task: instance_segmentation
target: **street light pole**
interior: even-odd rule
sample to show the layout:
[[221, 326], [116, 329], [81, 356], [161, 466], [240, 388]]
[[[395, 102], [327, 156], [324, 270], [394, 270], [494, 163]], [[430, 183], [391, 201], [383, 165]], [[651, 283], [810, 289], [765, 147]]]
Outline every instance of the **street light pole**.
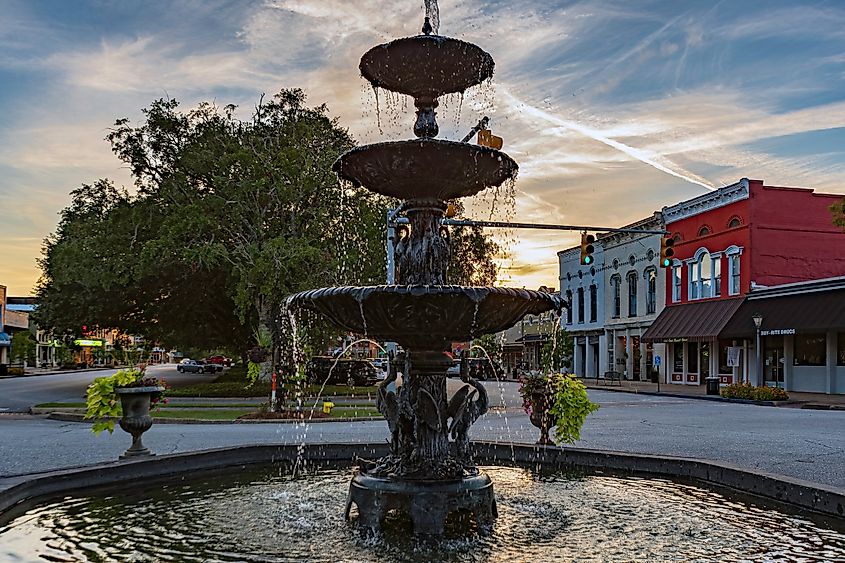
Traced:
[[761, 327], [763, 319], [762, 314], [758, 313], [753, 314], [752, 319], [756, 328], [756, 356], [757, 360], [756, 364], [757, 378], [758, 386], [765, 386], [765, 380], [763, 372], [763, 355], [761, 347]]

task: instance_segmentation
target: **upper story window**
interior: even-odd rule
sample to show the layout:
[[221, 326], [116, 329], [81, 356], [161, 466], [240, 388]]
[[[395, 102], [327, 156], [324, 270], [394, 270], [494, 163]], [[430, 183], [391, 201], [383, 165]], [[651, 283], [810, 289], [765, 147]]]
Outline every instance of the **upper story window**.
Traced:
[[711, 228], [707, 225], [703, 225], [699, 228], [698, 233], [698, 237], [703, 237], [708, 235], [712, 232]]
[[577, 298], [578, 320], [579, 323], [583, 323], [585, 315], [584, 314], [584, 290], [582, 286], [577, 289]]
[[680, 302], [681, 298], [682, 282], [682, 264], [676, 261], [673, 265], [672, 270], [673, 287], [672, 292], [672, 298], [673, 302]]
[[618, 275], [614, 275], [610, 280], [613, 297], [613, 318], [619, 318], [621, 315], [621, 277]]
[[729, 220], [728, 227], [729, 228], [734, 228], [738, 227], [742, 225], [742, 219], [738, 216], [734, 216]]
[[572, 311], [572, 293], [571, 289], [566, 291], [567, 313], [567, 318], [566, 322], [571, 325], [573, 320]]
[[628, 290], [628, 316], [633, 317], [637, 316], [637, 289], [638, 281], [636, 272], [628, 272], [627, 278]]
[[737, 295], [741, 292], [740, 279], [741, 255], [742, 251], [743, 250], [735, 246], [731, 246], [726, 250], [728, 271], [728, 295]]
[[590, 309], [590, 322], [597, 322], [597, 287], [594, 283], [589, 287]]
[[712, 256], [707, 249], [703, 248], [696, 253], [696, 257], [688, 266], [688, 295], [690, 300], [701, 299], [719, 296], [721, 293], [720, 285], [721, 281], [721, 259], [720, 255]]
[[646, 307], [646, 314], [654, 314], [656, 311], [656, 284], [657, 274], [655, 268], [649, 268], [645, 270], [644, 274], [647, 284]]

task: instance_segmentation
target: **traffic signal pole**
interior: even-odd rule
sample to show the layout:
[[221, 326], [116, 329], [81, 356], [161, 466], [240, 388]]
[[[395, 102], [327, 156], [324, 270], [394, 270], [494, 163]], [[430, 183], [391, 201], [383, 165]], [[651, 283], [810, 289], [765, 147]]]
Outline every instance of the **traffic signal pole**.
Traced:
[[[662, 230], [657, 230], [635, 229], [577, 225], [566, 225], [531, 223], [507, 222], [490, 221], [468, 220], [443, 219], [441, 224], [451, 226], [471, 226], [501, 228], [522, 229], [558, 230], [567, 231], [577, 231], [608, 232], [643, 234], [656, 234], [665, 235], [669, 232]], [[403, 224], [409, 224], [408, 218], [403, 217], [398, 217], [394, 219], [393, 226]], [[392, 228], [388, 219], [388, 229]]]

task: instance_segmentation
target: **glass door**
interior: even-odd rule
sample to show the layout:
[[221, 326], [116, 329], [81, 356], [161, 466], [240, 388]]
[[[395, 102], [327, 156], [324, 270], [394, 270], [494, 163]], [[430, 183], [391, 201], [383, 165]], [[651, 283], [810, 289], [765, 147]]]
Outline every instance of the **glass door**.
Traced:
[[766, 336], [764, 339], [764, 363], [765, 385], [769, 387], [784, 387], [784, 365], [783, 342], [783, 336]]

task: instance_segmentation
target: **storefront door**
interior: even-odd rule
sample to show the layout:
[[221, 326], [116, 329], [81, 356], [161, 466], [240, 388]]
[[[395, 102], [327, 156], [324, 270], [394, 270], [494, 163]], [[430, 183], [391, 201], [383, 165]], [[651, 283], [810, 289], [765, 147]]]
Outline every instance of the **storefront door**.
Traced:
[[764, 363], [765, 385], [771, 387], [784, 387], [784, 367], [783, 336], [766, 336], [764, 339]]

